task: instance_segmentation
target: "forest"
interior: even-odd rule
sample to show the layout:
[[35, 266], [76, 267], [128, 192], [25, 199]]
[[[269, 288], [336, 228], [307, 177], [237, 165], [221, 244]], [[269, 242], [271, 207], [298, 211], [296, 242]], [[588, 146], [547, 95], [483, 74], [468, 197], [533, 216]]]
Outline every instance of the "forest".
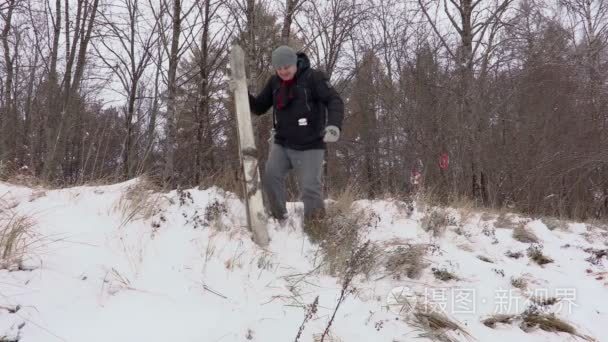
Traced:
[[[26, 179], [53, 187], [118, 181], [146, 175], [171, 188], [219, 186], [237, 192], [241, 178], [233, 98], [228, 86], [230, 49], [236, 42], [246, 50], [249, 90], [256, 94], [272, 74], [271, 51], [285, 43], [308, 55], [314, 67], [324, 71], [344, 100], [346, 111], [340, 142], [328, 145], [324, 179], [328, 197], [355, 183], [364, 197], [407, 196], [420, 191], [443, 202], [468, 199], [482, 206], [505, 207], [531, 214], [583, 219], [603, 219], [608, 215], [608, 0], [174, 0], [1, 0], [0, 9], [0, 180]], [[260, 161], [267, 157], [272, 115], [262, 115], [253, 119]]]

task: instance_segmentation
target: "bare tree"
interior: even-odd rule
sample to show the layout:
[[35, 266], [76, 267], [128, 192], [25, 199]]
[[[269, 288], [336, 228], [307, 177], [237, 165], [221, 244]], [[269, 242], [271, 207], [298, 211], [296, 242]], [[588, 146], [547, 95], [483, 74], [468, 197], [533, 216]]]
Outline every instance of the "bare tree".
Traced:
[[406, 109], [407, 102], [403, 93], [410, 85], [403, 84], [405, 69], [410, 61], [416, 32], [424, 27], [416, 22], [415, 18], [420, 14], [416, 8], [410, 9], [408, 3], [394, 0], [369, 0], [369, 19], [362, 23], [357, 30], [357, 40], [353, 42], [353, 50], [359, 45], [371, 50], [380, 59], [376, 64], [379, 71], [385, 72], [385, 77], [377, 78], [372, 91], [376, 91], [378, 108], [378, 123], [376, 129], [376, 135], [381, 139], [369, 141], [370, 144], [375, 144], [380, 158], [377, 163], [386, 168], [380, 172], [388, 177], [380, 177], [388, 191], [394, 193], [404, 190], [404, 177], [407, 173], [406, 162], [413, 159], [413, 151], [411, 147], [401, 148], [410, 135], [412, 124], [410, 120], [412, 113]]
[[[144, 170], [151, 170], [151, 160], [150, 156], [154, 146], [157, 118], [159, 113], [160, 101], [160, 82], [162, 70], [161, 63], [157, 62], [155, 67], [154, 78], [154, 82], [151, 107], [149, 111], [148, 125], [146, 129], [145, 138], [145, 143], [144, 156], [142, 156], [142, 164]], [[163, 56], [164, 50], [160, 44], [157, 44], [156, 61], [161, 61], [165, 58]]]
[[[493, 49], [494, 44], [491, 40], [496, 36], [496, 32], [491, 30], [500, 26], [494, 24], [500, 20], [514, 0], [505, 0], [495, 1], [494, 6], [481, 8], [482, 0], [433, 0], [429, 1], [417, 0], [420, 8], [450, 56], [457, 63], [460, 79], [458, 88], [459, 108], [458, 112], [459, 120], [462, 124], [460, 132], [464, 139], [454, 138], [454, 146], [461, 146], [458, 155], [461, 162], [460, 170], [463, 174], [463, 180], [471, 182], [470, 194], [475, 198], [482, 199], [486, 204], [488, 199], [487, 176], [483, 168], [480, 149], [481, 143], [480, 136], [487, 118], [483, 118], [479, 110], [479, 98], [475, 98], [475, 66], [482, 60], [487, 60]], [[456, 51], [442, 32], [437, 22], [437, 17], [432, 18], [430, 6], [436, 9], [442, 6], [452, 28], [458, 33], [459, 41]]]
[[[345, 80], [352, 78], [356, 72], [351, 66], [345, 67], [346, 73], [338, 70], [339, 60], [346, 55], [347, 44], [351, 41], [354, 34], [361, 23], [368, 19], [366, 11], [370, 6], [363, 1], [353, 0], [340, 0], [320, 1], [312, 0], [302, 4], [301, 17], [295, 18], [299, 33], [304, 41], [304, 50], [308, 52], [315, 66], [320, 70], [324, 71], [337, 87], [339, 91], [345, 87], [340, 85]], [[335, 148], [327, 147], [326, 162], [324, 168], [326, 193], [331, 190], [339, 176], [338, 165]]]
[[331, 0], [326, 2], [312, 0], [306, 3], [306, 8], [302, 11], [305, 17], [300, 21], [298, 18], [297, 23], [305, 41], [306, 49], [311, 51], [317, 66], [326, 72], [329, 77], [331, 78], [335, 70], [344, 47], [349, 40], [355, 29], [359, 24], [367, 18], [366, 13], [366, 7], [363, 2], [355, 0]]
[[[17, 0], [9, 0], [6, 5], [0, 13], [4, 23], [0, 35], [0, 39], [3, 49], [4, 66], [6, 74], [2, 91], [0, 105], [0, 131], [2, 134], [2, 140], [0, 143], [0, 160], [13, 160], [16, 146], [15, 141], [16, 138], [13, 130], [16, 129], [14, 119], [15, 114], [14, 101], [14, 91], [13, 87], [15, 67], [14, 63], [17, 50], [16, 48], [11, 52], [11, 45], [8, 38], [14, 38], [14, 34], [10, 33], [14, 31], [13, 24], [13, 14], [17, 5]], [[12, 123], [13, 127], [10, 127]]]
[[269, 75], [268, 70], [270, 63], [270, 54], [280, 40], [281, 28], [276, 24], [277, 20], [276, 16], [271, 11], [268, 5], [268, 1], [260, 0], [234, 0], [226, 3], [227, 8], [230, 12], [235, 28], [236, 26], [235, 38], [241, 46], [245, 49], [246, 55], [248, 85], [251, 92], [255, 93], [264, 83]]
[[291, 32], [291, 28], [294, 18], [301, 7], [306, 0], [285, 0], [285, 10], [283, 18], [283, 25], [281, 33], [281, 37], [282, 43], [286, 44], [290, 44]]
[[169, 53], [168, 84], [167, 108], [168, 106], [167, 125], [166, 157], [164, 175], [165, 182], [173, 183], [174, 175], [174, 164], [175, 152], [177, 148], [176, 134], [177, 118], [177, 105], [176, 101], [177, 87], [177, 69], [179, 61], [179, 43], [182, 20], [182, 13], [181, 15], [182, 4], [181, 0], [173, 0], [172, 19], [172, 27], [171, 48]]
[[[82, 111], [77, 109], [79, 102], [78, 95], [85, 69], [88, 47], [92, 34], [98, 11], [99, 0], [77, 0], [76, 16], [74, 24], [70, 23], [69, 4], [65, 1], [65, 35], [66, 63], [63, 81], [62, 97], [56, 127], [52, 127], [49, 132], [48, 151], [45, 159], [43, 175], [45, 179], [50, 180], [55, 176], [60, 151], [69, 151], [70, 157], [64, 154], [63, 159], [68, 161], [69, 165], [62, 165], [64, 179], [73, 176], [70, 171], [79, 170], [83, 157], [80, 142], [82, 138]], [[72, 146], [67, 146], [69, 138], [72, 133], [73, 142]]]
[[[111, 4], [96, 0], [1, 1], [0, 7], [0, 152], [4, 178], [6, 161], [11, 161], [12, 171], [25, 172], [21, 165], [33, 166], [34, 173], [56, 184], [73, 184], [120, 174], [121, 178], [144, 172], [162, 173], [170, 187], [217, 184], [234, 190], [235, 173], [223, 181], [217, 178], [239, 162], [232, 99], [225, 86], [227, 53], [231, 41], [236, 40], [247, 50], [250, 88], [254, 93], [273, 71], [270, 65], [271, 52], [278, 44], [287, 43], [308, 53], [314, 66], [326, 72], [345, 100], [346, 110], [341, 142], [328, 147], [326, 186], [338, 189], [354, 181], [364, 185], [369, 198], [389, 192], [395, 196], [408, 189], [409, 169], [423, 171], [422, 188], [433, 193], [437, 188], [445, 201], [456, 196], [473, 196], [485, 203], [538, 214], [562, 215], [574, 218], [605, 218], [608, 212], [607, 126], [606, 60], [608, 41], [608, 3], [604, 0], [420, 0], [405, 2], [394, 0], [287, 0], [273, 3], [267, 0], [155, 1], [123, 0]], [[268, 115], [255, 119], [260, 159], [264, 160], [272, 116]], [[123, 97], [117, 102], [104, 101], [102, 93], [115, 92]], [[440, 167], [438, 156], [449, 151], [449, 168]]]
[[365, 184], [367, 194], [370, 198], [374, 198], [379, 194], [382, 189], [381, 185], [383, 177], [380, 176], [380, 168], [381, 168], [379, 147], [381, 138], [378, 133], [378, 126], [379, 118], [385, 115], [384, 108], [380, 102], [379, 90], [383, 81], [383, 73], [380, 67], [379, 61], [372, 50], [363, 53], [361, 61], [357, 61], [356, 67], [357, 73], [353, 81], [353, 86], [351, 106], [353, 114], [350, 118], [352, 127], [363, 146], [362, 161], [362, 165], [363, 175], [361, 184]]
[[[608, 1], [604, 0], [561, 0], [558, 2], [566, 8], [574, 28], [580, 27], [583, 34], [584, 51], [585, 63], [587, 70], [589, 82], [588, 92], [591, 109], [590, 113], [593, 124], [606, 130], [607, 121], [602, 116], [607, 107], [606, 94], [602, 94], [602, 84], [606, 81], [607, 74], [602, 66], [602, 53], [605, 52], [608, 44]], [[576, 35], [573, 33], [573, 39], [576, 43]]]
[[196, 131], [196, 143], [195, 174], [194, 178], [195, 184], [202, 184], [205, 174], [209, 174], [218, 167], [219, 163], [215, 159], [214, 151], [215, 139], [214, 121], [212, 109], [213, 81], [220, 75], [225, 58], [230, 36], [229, 32], [212, 32], [212, 26], [223, 4], [220, 0], [215, 2], [207, 1], [198, 6], [202, 22], [202, 30], [199, 43], [195, 50], [199, 52], [197, 56], [196, 71], [198, 75], [197, 96], [197, 102], [195, 111]]
[[[164, 163], [163, 178], [166, 185], [176, 185], [175, 154], [178, 149], [177, 132], [180, 111], [177, 98], [179, 86], [178, 68], [182, 56], [191, 45], [195, 35], [192, 26], [188, 24], [187, 19], [190, 14], [196, 7], [196, 1], [189, 6], [184, 6], [183, 0], [172, 0], [170, 4], [166, 0], [162, 0], [158, 11], [154, 6], [152, 1], [149, 2], [156, 21], [160, 23], [160, 37], [163, 48], [168, 60], [168, 67], [166, 75], [166, 82], [167, 86], [166, 99], [167, 112], [165, 129], [164, 156], [165, 160]], [[171, 24], [170, 29], [171, 36], [169, 38], [165, 31], [164, 15], [168, 13], [170, 13]], [[169, 12], [169, 5], [171, 5], [171, 9]], [[157, 61], [157, 63], [162, 63], [162, 61]], [[185, 22], [187, 25], [183, 26]]]
[[[227, 7], [230, 12], [236, 29], [235, 40], [245, 51], [248, 90], [254, 95], [258, 92], [272, 74], [270, 59], [272, 51], [280, 43], [281, 29], [278, 19], [268, 6], [268, 1], [260, 0], [236, 0], [227, 2]], [[253, 119], [254, 131], [259, 160], [263, 163], [268, 153], [268, 142], [272, 128], [272, 115], [263, 115]], [[234, 114], [234, 108], [228, 109]]]
[[111, 20], [105, 12], [100, 12], [102, 17], [102, 26], [99, 33], [103, 38], [98, 43], [106, 49], [101, 49], [94, 45], [99, 57], [103, 62], [118, 78], [122, 87], [122, 93], [126, 98], [126, 104], [124, 112], [126, 136], [124, 141], [123, 156], [123, 177], [128, 178], [132, 176], [134, 163], [132, 154], [135, 137], [135, 127], [134, 118], [142, 77], [147, 68], [151, 63], [151, 59], [155, 46], [158, 42], [157, 30], [159, 25], [157, 21], [151, 22], [143, 18], [144, 14], [141, 9], [139, 0], [124, 0], [121, 4], [126, 13], [116, 13], [117, 3], [113, 4], [113, 11]]
[[[49, 0], [44, 4], [45, 22], [51, 21], [52, 27], [47, 29], [48, 34], [53, 34], [49, 39], [49, 52], [43, 51], [42, 44], [36, 46], [36, 50], [43, 60], [45, 65], [46, 73], [46, 79], [43, 83], [41, 90], [41, 95], [46, 111], [40, 112], [36, 122], [38, 139], [35, 150], [36, 160], [34, 164], [34, 171], [37, 175], [43, 173], [45, 166], [45, 162], [47, 151], [53, 141], [53, 135], [60, 119], [60, 102], [61, 92], [59, 83], [58, 68], [58, 63], [60, 46], [59, 43], [61, 34], [62, 20], [62, 4], [61, 0], [54, 0], [54, 16], [52, 11], [52, 7], [53, 0]], [[33, 27], [37, 27], [37, 20], [30, 10], [30, 21]]]

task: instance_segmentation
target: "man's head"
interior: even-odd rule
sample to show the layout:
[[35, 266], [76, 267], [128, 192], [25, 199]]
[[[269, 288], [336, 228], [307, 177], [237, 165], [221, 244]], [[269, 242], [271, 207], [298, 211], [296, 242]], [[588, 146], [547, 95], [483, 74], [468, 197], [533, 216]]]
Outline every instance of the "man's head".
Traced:
[[293, 49], [288, 46], [283, 45], [275, 49], [272, 53], [272, 64], [276, 71], [279, 77], [283, 80], [291, 80], [294, 76], [297, 71], [297, 57], [296, 53]]

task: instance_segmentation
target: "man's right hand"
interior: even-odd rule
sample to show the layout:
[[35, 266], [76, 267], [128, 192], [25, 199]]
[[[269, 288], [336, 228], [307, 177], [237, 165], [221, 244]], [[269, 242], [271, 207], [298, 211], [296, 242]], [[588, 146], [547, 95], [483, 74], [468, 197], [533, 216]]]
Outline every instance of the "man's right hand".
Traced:
[[229, 79], [227, 83], [228, 83], [228, 87], [231, 92], [233, 92], [235, 91], [237, 87], [237, 83], [236, 80], [232, 79]]

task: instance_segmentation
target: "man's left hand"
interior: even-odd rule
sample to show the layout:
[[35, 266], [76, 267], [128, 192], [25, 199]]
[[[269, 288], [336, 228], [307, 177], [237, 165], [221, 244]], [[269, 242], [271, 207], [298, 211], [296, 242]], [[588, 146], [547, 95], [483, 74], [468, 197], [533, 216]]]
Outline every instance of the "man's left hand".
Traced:
[[340, 136], [340, 129], [336, 126], [330, 125], [325, 128], [323, 141], [329, 143], [333, 143], [338, 141]]

